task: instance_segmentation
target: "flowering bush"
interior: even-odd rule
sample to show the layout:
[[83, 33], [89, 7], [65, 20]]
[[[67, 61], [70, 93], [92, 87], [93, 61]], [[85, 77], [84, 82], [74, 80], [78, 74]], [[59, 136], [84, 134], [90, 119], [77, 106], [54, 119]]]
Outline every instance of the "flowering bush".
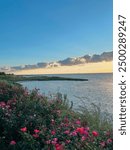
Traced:
[[21, 86], [10, 84], [6, 82], [0, 82], [0, 130], [1, 128], [0, 137], [0, 150], [99, 150], [103, 149], [108, 150], [112, 150], [112, 135], [111, 131], [104, 131], [103, 129], [97, 130], [92, 128], [83, 122], [78, 114], [69, 108], [65, 105], [63, 100], [58, 96], [55, 98], [50, 100], [46, 97], [40, 94], [39, 94], [38, 90], [34, 90], [30, 92], [26, 89], [22, 88]]

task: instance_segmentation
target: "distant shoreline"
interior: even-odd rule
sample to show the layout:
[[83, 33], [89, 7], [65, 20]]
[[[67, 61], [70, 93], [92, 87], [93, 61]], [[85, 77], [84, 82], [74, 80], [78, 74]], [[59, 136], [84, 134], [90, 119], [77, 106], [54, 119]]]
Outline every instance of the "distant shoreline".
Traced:
[[51, 77], [43, 75], [39, 76], [28, 76], [20, 75], [6, 74], [4, 73], [0, 75], [0, 80], [5, 80], [13, 82], [28, 81], [88, 81], [88, 79], [76, 78], [65, 77], [51, 76]]
[[[30, 74], [20, 75], [23, 76], [45, 76], [43, 75], [48, 76], [52, 76], [55, 75], [53, 76], [66, 75], [85, 75], [89, 74], [87, 75], [96, 74], [113, 74], [113, 72], [107, 72], [105, 73], [69, 73], [55, 74]], [[18, 76], [20, 76], [19, 74]]]

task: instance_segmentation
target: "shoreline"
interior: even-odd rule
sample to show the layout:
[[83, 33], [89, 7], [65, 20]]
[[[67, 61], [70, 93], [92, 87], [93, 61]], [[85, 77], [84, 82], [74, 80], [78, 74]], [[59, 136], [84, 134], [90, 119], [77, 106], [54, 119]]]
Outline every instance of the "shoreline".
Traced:
[[51, 77], [43, 75], [35, 76], [27, 76], [21, 75], [7, 74], [2, 74], [4, 75], [0, 75], [0, 80], [6, 80], [15, 82], [26, 81], [88, 81], [88, 79], [76, 78], [65, 77], [51, 76]]

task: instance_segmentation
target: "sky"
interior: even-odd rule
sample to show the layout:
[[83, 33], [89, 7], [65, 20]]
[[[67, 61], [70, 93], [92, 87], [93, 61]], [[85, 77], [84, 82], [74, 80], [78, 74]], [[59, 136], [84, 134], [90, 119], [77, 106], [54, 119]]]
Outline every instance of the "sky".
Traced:
[[47, 62], [65, 59], [65, 58], [70, 57], [75, 57], [82, 56], [86, 54], [100, 54], [105, 51], [112, 51], [112, 33], [113, 35], [112, 26], [112, 15], [113, 11], [112, 0], [0, 0], [0, 66], [12, 66], [28, 64], [35, 64], [39, 62]]

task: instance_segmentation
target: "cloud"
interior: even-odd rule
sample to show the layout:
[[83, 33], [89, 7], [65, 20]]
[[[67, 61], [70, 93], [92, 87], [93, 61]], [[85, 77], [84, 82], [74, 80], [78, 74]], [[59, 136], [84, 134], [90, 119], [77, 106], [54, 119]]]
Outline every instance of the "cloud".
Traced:
[[80, 64], [94, 62], [108, 61], [112, 61], [113, 57], [113, 52], [105, 52], [101, 54], [102, 55], [95, 54], [91, 56], [87, 55], [86, 55], [82, 57], [72, 58], [68, 58], [57, 62], [59, 63], [63, 66], [67, 66], [66, 65], [68, 66]]
[[113, 52], [105, 52], [100, 55], [102, 61], [112, 61], [113, 59]]
[[40, 62], [36, 64], [30, 65], [15, 66], [13, 67], [4, 67], [0, 68], [0, 71], [5, 71], [5, 72], [9, 71], [22, 70], [34, 69], [39, 68], [51, 68], [61, 66], [71, 66], [80, 64], [91, 63], [97, 62], [108, 61], [112, 61], [113, 59], [113, 53], [112, 51], [110, 52], [103, 52], [103, 53], [99, 55], [100, 54], [95, 54], [91, 56], [87, 55], [82, 56], [84, 57], [80, 57], [70, 58], [70, 57], [63, 60], [60, 60], [56, 62], [50, 62], [48, 63], [44, 62]]
[[87, 55], [83, 56], [83, 57], [86, 61], [87, 63], [90, 62], [91, 58], [91, 56]]
[[43, 68], [47, 66], [47, 63], [43, 62], [44, 63], [37, 63], [37, 67], [39, 68]]
[[68, 58], [57, 62], [59, 63], [63, 66], [67, 66], [65, 65], [69, 66], [74, 65], [81, 64], [86, 62], [85, 58], [80, 57], [78, 58]]
[[91, 57], [90, 62], [100, 62], [101, 60], [101, 59], [100, 55], [95, 54]]

